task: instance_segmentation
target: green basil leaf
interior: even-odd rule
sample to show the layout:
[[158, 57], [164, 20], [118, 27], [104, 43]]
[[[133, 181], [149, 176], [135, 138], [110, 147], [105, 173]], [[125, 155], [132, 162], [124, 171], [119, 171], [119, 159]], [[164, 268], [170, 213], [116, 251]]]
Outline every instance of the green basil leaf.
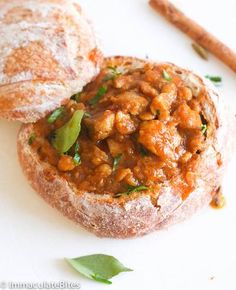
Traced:
[[55, 149], [61, 154], [66, 152], [73, 146], [77, 139], [80, 133], [81, 129], [81, 122], [84, 115], [84, 111], [82, 110], [76, 110], [70, 120], [60, 128], [55, 131], [55, 137], [53, 138], [52, 143]]
[[36, 138], [36, 134], [34, 133], [32, 133], [29, 138], [28, 140], [28, 144], [31, 145], [32, 145], [34, 141]]
[[92, 115], [88, 112], [85, 112], [84, 115], [84, 117], [89, 118], [91, 118]]
[[104, 81], [114, 80], [116, 78], [113, 74], [109, 74], [105, 76], [103, 80]]
[[222, 78], [219, 76], [214, 76], [206, 75], [205, 77], [211, 81], [214, 85], [219, 86], [222, 84]]
[[61, 108], [56, 109], [49, 117], [47, 120], [48, 123], [51, 124], [53, 123], [60, 117], [64, 114], [65, 108], [63, 107], [59, 107]]
[[71, 99], [77, 101], [75, 102], [79, 102], [80, 101], [81, 93], [82, 92], [75, 94], [71, 97]]
[[117, 67], [116, 66], [112, 67], [114, 66], [108, 66], [108, 69], [114, 74], [121, 74], [121, 72], [119, 72]]
[[94, 275], [92, 276], [93, 280], [94, 280], [98, 282], [99, 282], [110, 285], [111, 284], [113, 283], [109, 280], [103, 278], [98, 275]]
[[75, 144], [74, 152], [77, 153], [79, 149], [79, 144], [78, 140]]
[[78, 151], [79, 151], [79, 144], [78, 140], [75, 144], [74, 149], [74, 153], [73, 160], [76, 166], [80, 165], [81, 163], [81, 157]]
[[206, 124], [202, 124], [201, 129], [201, 130], [204, 135], [207, 131], [207, 125]]
[[113, 161], [113, 170], [114, 172], [117, 168], [122, 157], [122, 154], [120, 154], [116, 156]]
[[71, 259], [66, 258], [66, 261], [77, 271], [81, 274], [89, 278], [103, 283], [110, 284], [113, 283], [107, 279], [109, 279], [117, 275], [122, 272], [124, 272], [133, 271], [133, 270], [126, 267], [122, 264], [115, 258], [112, 256], [101, 254], [95, 254], [93, 255], [84, 256], [80, 257]]
[[172, 81], [172, 78], [171, 77], [166, 70], [163, 70], [162, 73], [163, 78], [169, 82], [170, 81]]
[[138, 192], [148, 190], [149, 188], [143, 185], [139, 185], [141, 186], [128, 186], [127, 191], [115, 194], [114, 197], [117, 198], [118, 198], [124, 195], [129, 195], [135, 192]]
[[75, 165], [80, 165], [81, 163], [81, 157], [79, 153], [78, 152], [76, 153], [75, 154], [73, 158], [73, 162], [74, 160]]
[[139, 152], [140, 150], [140, 155], [143, 157], [150, 155], [149, 154], [148, 150], [147, 150], [143, 147], [141, 145]]
[[209, 79], [214, 82], [221, 82], [222, 80], [223, 79], [219, 76], [214, 76], [206, 75], [205, 77]]
[[192, 43], [192, 47], [197, 54], [203, 59], [206, 60], [208, 60], [208, 54], [207, 50], [198, 44], [196, 43]]
[[122, 73], [118, 71], [117, 67], [108, 67], [109, 71], [109, 73], [104, 77], [103, 81], [106, 81], [113, 80], [118, 77], [118, 76], [122, 74]]
[[88, 103], [93, 106], [94, 105], [98, 103], [103, 96], [107, 91], [107, 88], [103, 86], [101, 87], [100, 87], [95, 97], [90, 100], [89, 101]]

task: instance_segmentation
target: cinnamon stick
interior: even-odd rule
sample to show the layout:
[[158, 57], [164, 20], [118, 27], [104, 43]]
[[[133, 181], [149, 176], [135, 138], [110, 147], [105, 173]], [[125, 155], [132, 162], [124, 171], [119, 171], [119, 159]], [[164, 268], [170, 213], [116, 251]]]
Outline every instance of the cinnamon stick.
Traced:
[[202, 47], [206, 49], [213, 54], [225, 64], [229, 67], [236, 73], [236, 53], [219, 40], [213, 35], [207, 31], [193, 20], [189, 18], [172, 4], [166, 0], [150, 0], [149, 3], [152, 7], [169, 21], [186, 34]]

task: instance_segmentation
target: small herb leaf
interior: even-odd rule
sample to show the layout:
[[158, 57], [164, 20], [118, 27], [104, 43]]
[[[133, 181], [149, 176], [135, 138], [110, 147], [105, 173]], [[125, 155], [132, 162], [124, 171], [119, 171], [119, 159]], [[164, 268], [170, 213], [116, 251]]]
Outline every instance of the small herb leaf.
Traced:
[[211, 81], [214, 85], [219, 86], [222, 84], [222, 78], [219, 76], [214, 76], [206, 75], [205, 77]]
[[103, 80], [104, 81], [114, 80], [115, 78], [116, 77], [112, 74], [109, 74], [105, 76]]
[[55, 131], [55, 138], [53, 138], [52, 143], [55, 149], [61, 154], [66, 152], [72, 147], [79, 135], [81, 130], [81, 122], [84, 115], [84, 111], [82, 110], [76, 110], [70, 120], [64, 125], [60, 128]]
[[98, 275], [93, 275], [92, 277], [95, 281], [110, 285], [111, 284], [113, 283], [109, 280], [103, 278]]
[[206, 124], [202, 124], [201, 129], [202, 133], [205, 134], [207, 130], [207, 125]]
[[95, 97], [90, 100], [89, 101], [88, 103], [93, 106], [94, 105], [98, 103], [103, 96], [107, 91], [107, 88], [103, 86], [101, 87], [100, 87]]
[[112, 283], [109, 279], [117, 275], [122, 272], [134, 271], [128, 268], [127, 268], [122, 264], [115, 258], [112, 256], [101, 254], [93, 254], [95, 255], [84, 256], [76, 258], [70, 259], [67, 258], [66, 261], [77, 271], [81, 274], [87, 277], [96, 281], [108, 284]]
[[208, 53], [206, 49], [205, 49], [201, 46], [196, 43], [192, 43], [192, 47], [194, 50], [202, 59], [207, 60], [208, 60]]
[[54, 123], [57, 119], [63, 115], [65, 108], [63, 107], [59, 107], [61, 108], [56, 109], [49, 117], [47, 120], [48, 123], [50, 124]]
[[166, 70], [163, 70], [162, 73], [163, 78], [168, 81], [168, 82], [172, 80], [171, 76], [170, 76]]
[[75, 102], [79, 102], [80, 101], [81, 93], [82, 92], [75, 94], [71, 97], [71, 99], [77, 101]]
[[114, 172], [117, 168], [122, 157], [122, 154], [120, 154], [116, 156], [113, 161], [113, 170]]
[[117, 67], [108, 67], [109, 71], [109, 73], [104, 77], [104, 81], [114, 80], [116, 78], [120, 75], [122, 74], [122, 73], [118, 71]]
[[81, 158], [78, 152], [76, 152], [74, 156], [73, 160], [75, 164], [76, 165], [80, 165], [81, 163]]
[[36, 138], [36, 134], [34, 133], [32, 133], [29, 138], [28, 141], [28, 145], [32, 145], [34, 141]]
[[149, 155], [148, 151], [143, 147], [141, 146], [139, 151], [140, 151], [141, 156], [144, 157]]
[[91, 114], [89, 112], [85, 112], [84, 115], [84, 117], [89, 118], [91, 118]]
[[79, 145], [78, 140], [75, 145], [74, 151], [75, 153], [73, 159], [73, 160], [75, 164], [76, 166], [77, 164], [77, 166], [81, 164], [81, 157], [78, 151], [79, 149]]
[[139, 185], [141, 186], [128, 186], [127, 191], [115, 194], [114, 197], [116, 198], [120, 197], [124, 195], [129, 195], [135, 192], [138, 192], [148, 190], [149, 188], [143, 185]]

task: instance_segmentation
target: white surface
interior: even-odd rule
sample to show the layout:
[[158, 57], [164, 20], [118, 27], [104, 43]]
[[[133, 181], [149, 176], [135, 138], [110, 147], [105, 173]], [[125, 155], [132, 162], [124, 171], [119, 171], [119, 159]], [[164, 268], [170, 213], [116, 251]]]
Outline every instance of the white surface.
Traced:
[[[157, 232], [147, 236], [133, 240], [122, 240], [100, 239], [70, 222], [41, 200], [28, 185], [19, 167], [16, 154], [16, 137], [19, 125], [0, 120], [0, 226], [1, 230], [0, 239], [0, 280], [37, 282], [48, 281], [80, 281], [83, 290], [94, 289], [177, 290], [209, 290], [236, 289], [236, 207], [235, 170], [236, 162], [235, 158], [228, 171], [224, 184], [224, 190], [227, 200], [227, 205], [223, 210], [217, 211], [208, 209], [186, 222], [171, 228], [167, 231]], [[190, 48], [191, 41], [151, 10], [147, 4], [147, 0], [80, 0], [95, 23], [103, 43], [105, 53], [109, 55], [116, 54], [131, 55], [143, 57], [147, 55], [154, 60], [167, 60], [198, 71], [204, 74], [214, 74], [223, 76], [224, 84], [220, 89], [225, 99], [236, 112], [236, 76], [213, 57], [207, 62], [200, 59]], [[236, 0], [215, 1], [207, 0], [177, 0], [173, 1], [192, 17], [218, 36], [236, 50], [236, 39], [235, 35], [236, 19], [235, 15], [236, 7]], [[75, 272], [63, 261], [63, 257], [74, 257], [93, 253], [108, 253], [118, 258], [127, 266], [133, 268], [135, 272], [125, 273], [113, 278], [113, 284], [109, 286], [90, 281], [82, 277]]]

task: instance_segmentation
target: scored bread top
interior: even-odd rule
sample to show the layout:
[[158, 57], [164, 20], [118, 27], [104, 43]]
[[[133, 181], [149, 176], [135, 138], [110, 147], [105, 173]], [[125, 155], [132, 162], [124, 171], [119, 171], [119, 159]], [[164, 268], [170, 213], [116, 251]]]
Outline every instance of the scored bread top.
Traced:
[[75, 93], [81, 91], [82, 87], [93, 79], [99, 71], [102, 60], [102, 55], [98, 47], [98, 43], [93, 29], [90, 23], [84, 15], [77, 1], [61, 0], [17, 0], [9, 1], [5, 0], [0, 2], [0, 35], [1, 39], [0, 48], [0, 116], [8, 119], [17, 120], [24, 122], [33, 122], [39, 119], [68, 99]]

